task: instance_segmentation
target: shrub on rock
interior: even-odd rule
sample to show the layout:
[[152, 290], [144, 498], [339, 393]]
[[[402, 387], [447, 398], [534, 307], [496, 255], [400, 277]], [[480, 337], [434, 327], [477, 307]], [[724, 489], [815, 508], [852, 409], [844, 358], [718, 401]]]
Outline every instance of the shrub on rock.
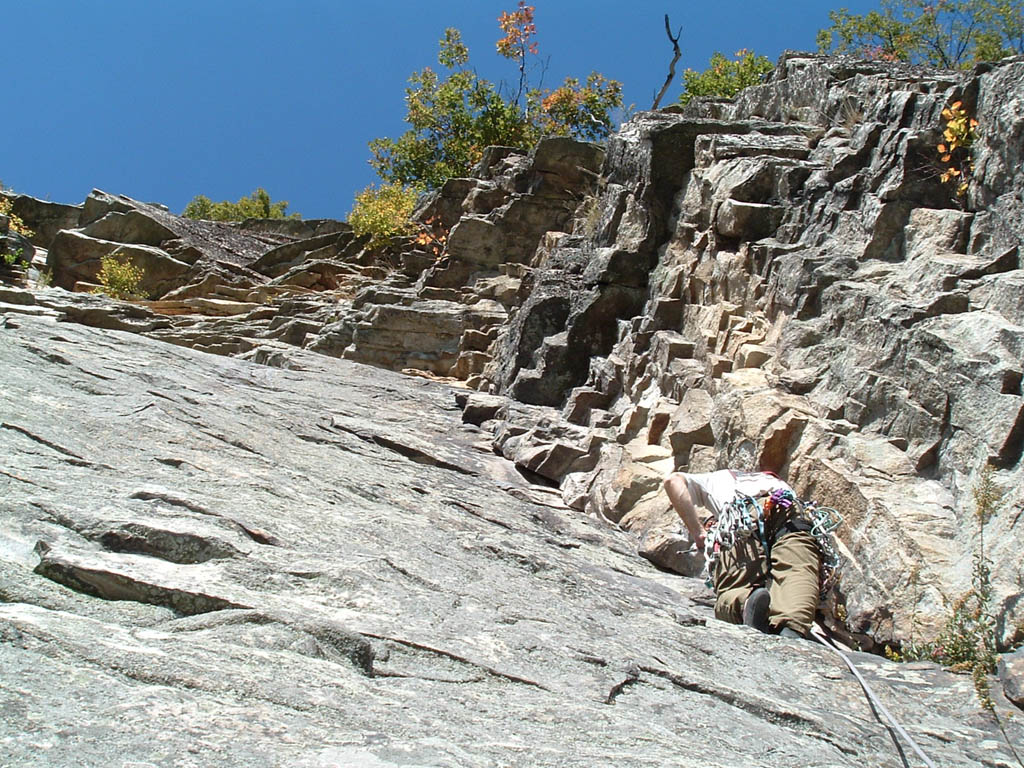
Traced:
[[418, 192], [413, 188], [396, 183], [378, 185], [370, 185], [356, 195], [355, 204], [349, 216], [349, 223], [357, 236], [370, 235], [369, 248], [383, 247], [391, 237], [411, 234], [416, 231], [416, 226], [410, 220], [418, 198]]
[[105, 293], [114, 299], [137, 299], [142, 297], [139, 286], [144, 276], [143, 270], [127, 260], [123, 261], [114, 255], [101, 258], [101, 267], [97, 275], [97, 279], [102, 288], [99, 292]]
[[189, 202], [182, 213], [183, 217], [213, 221], [241, 221], [249, 218], [266, 219], [298, 219], [302, 216], [297, 213], [287, 214], [288, 201], [273, 202], [264, 188], [257, 188], [251, 195], [242, 197], [236, 202], [225, 201], [214, 202], [204, 195], [198, 195]]

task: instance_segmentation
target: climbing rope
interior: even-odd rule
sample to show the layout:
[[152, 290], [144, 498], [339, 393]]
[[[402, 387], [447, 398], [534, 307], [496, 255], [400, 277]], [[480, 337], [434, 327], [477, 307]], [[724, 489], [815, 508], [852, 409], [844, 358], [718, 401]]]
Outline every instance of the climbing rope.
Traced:
[[[773, 516], [787, 514], [787, 522], [798, 519], [806, 520], [811, 526], [808, 532], [814, 536], [821, 554], [820, 585], [820, 599], [824, 599], [836, 582], [842, 560], [835, 542], [834, 532], [843, 522], [842, 515], [834, 508], [821, 506], [812, 501], [802, 501], [787, 489], [779, 488], [762, 505], [754, 498], [740, 494], [706, 525], [707, 533], [705, 540], [706, 584], [711, 587], [714, 564], [722, 551], [732, 547], [741, 530], [757, 534], [767, 554], [770, 550], [766, 535], [766, 522], [770, 528]], [[817, 624], [811, 627], [811, 635], [827, 648], [840, 656], [859, 682], [867, 697], [870, 706], [877, 720], [888, 730], [905, 768], [910, 767], [897, 734], [904, 739], [929, 768], [936, 768], [909, 734], [905, 731], [881, 702], [848, 656], [836, 645], [832, 643]], [[883, 723], [882, 716], [889, 722]]]
[[[856, 678], [867, 696], [869, 704], [876, 718], [889, 732], [905, 768], [909, 768], [909, 763], [897, 737], [898, 733], [922, 760], [928, 768], [935, 768], [934, 764], [923, 752], [914, 740], [896, 720], [878, 698], [849, 657], [835, 644], [828, 638], [819, 626], [816, 624], [811, 627], [811, 634], [816, 640], [827, 648], [840, 656]], [[879, 714], [884, 716], [888, 723], [883, 722]]]

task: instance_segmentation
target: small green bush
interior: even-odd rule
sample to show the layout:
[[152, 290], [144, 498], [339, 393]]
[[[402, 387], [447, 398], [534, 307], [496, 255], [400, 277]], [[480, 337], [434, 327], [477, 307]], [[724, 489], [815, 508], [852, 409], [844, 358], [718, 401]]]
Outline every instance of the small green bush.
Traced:
[[198, 195], [189, 202], [182, 213], [183, 217], [213, 221], [240, 221], [250, 218], [279, 219], [300, 219], [301, 215], [297, 213], [287, 214], [289, 202], [285, 201], [273, 202], [264, 188], [257, 188], [251, 195], [241, 198], [236, 202], [225, 201], [214, 202], [204, 195]]
[[20, 264], [24, 267], [28, 268], [28, 262], [23, 255], [23, 249], [19, 248], [13, 251], [5, 252], [2, 257], [5, 265], [9, 267], [13, 267]]
[[127, 260], [123, 261], [112, 254], [101, 259], [101, 267], [97, 275], [97, 279], [102, 287], [95, 292], [104, 293], [115, 299], [135, 299], [144, 298], [144, 294], [139, 290], [139, 286], [144, 276], [144, 271]]
[[765, 76], [774, 70], [772, 62], [766, 57], [744, 48], [735, 53], [735, 59], [730, 60], [720, 52], [715, 52], [710, 60], [708, 69], [701, 72], [688, 68], [683, 74], [685, 90], [679, 98], [679, 104], [684, 105], [699, 95], [731, 98], [747, 87], [760, 84]]
[[349, 216], [349, 223], [357, 236], [370, 235], [369, 248], [380, 248], [387, 244], [390, 238], [401, 235], [411, 235], [417, 231], [417, 227], [410, 219], [418, 198], [418, 193], [415, 188], [407, 187], [397, 183], [389, 183], [378, 186], [370, 185], [356, 195], [354, 206]]

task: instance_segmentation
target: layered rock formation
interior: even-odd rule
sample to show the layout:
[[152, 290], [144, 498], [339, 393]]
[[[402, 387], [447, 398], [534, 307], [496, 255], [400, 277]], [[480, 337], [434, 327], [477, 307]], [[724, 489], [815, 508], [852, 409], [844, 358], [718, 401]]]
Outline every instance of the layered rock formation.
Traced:
[[[581, 453], [574, 461], [548, 462], [569, 503], [646, 534], [650, 556], [667, 566], [676, 563], [675, 524], [658, 489], [658, 477], [671, 467], [705, 470], [723, 466], [760, 467], [786, 473], [802, 495], [837, 507], [847, 518], [841, 537], [848, 560], [839, 592], [852, 632], [884, 640], [935, 631], [950, 600], [970, 586], [972, 553], [978, 544], [971, 492], [985, 463], [997, 468], [998, 485], [1006, 491], [1000, 513], [984, 529], [989, 553], [994, 559], [1003, 643], [1018, 639], [1024, 578], [1019, 561], [1024, 400], [1020, 392], [1022, 351], [1020, 243], [1022, 236], [1019, 162], [1024, 63], [1016, 62], [966, 75], [926, 76], [897, 67], [830, 61], [797, 55], [784, 58], [770, 83], [747, 91], [733, 104], [700, 103], [684, 114], [640, 115], [613, 138], [605, 161], [594, 229], [569, 235], [535, 259], [537, 287], [507, 326], [488, 376], [493, 390], [561, 410], [563, 421], [522, 434], [499, 429], [498, 442], [508, 457], [546, 467], [536, 448]], [[935, 148], [941, 141], [943, 107], [959, 99], [979, 121], [974, 178], [962, 201], [939, 178]], [[563, 326], [537, 344], [525, 330], [555, 313]]]
[[[605, 147], [548, 139], [530, 153], [490, 147], [472, 179], [452, 179], [416, 212], [427, 236], [371, 252], [342, 222], [246, 222], [236, 226], [183, 220], [157, 206], [96, 192], [79, 208], [16, 198], [14, 210], [35, 230], [33, 264], [63, 288], [90, 289], [101, 257], [112, 253], [143, 266], [151, 301], [124, 303], [62, 290], [3, 290], [0, 300], [21, 340], [54, 365], [69, 357], [50, 343], [23, 341], [24, 327], [60, 346], [71, 337], [53, 319], [144, 335], [196, 350], [245, 358], [219, 367], [203, 390], [214, 394], [240, 378], [272, 381], [275, 399], [310, 379], [311, 391], [334, 392], [335, 377], [374, 377], [321, 356], [461, 381], [456, 401], [475, 449], [467, 460], [453, 424], [410, 395], [408, 409], [427, 420], [403, 427], [401, 440], [371, 422], [389, 419], [396, 393], [433, 385], [380, 373], [380, 390], [337, 391], [366, 421], [359, 425], [322, 424], [299, 441], [318, 447], [355, 436], [370, 464], [396, 453], [406, 458], [391, 470], [425, 493], [458, 477], [478, 506], [460, 511], [509, 531], [508, 493], [522, 498], [527, 554], [510, 554], [499, 544], [472, 555], [464, 568], [481, 570], [477, 556], [591, 573], [592, 563], [561, 558], [586, 541], [585, 559], [610, 557], [640, 583], [611, 578], [578, 611], [558, 602], [557, 632], [652, 638], [674, 633], [645, 612], [658, 631], [587, 624], [581, 617], [596, 604], [676, 601], [666, 587], [703, 602], [699, 560], [659, 486], [671, 469], [768, 468], [787, 475], [800, 494], [841, 510], [842, 580], [824, 614], [833, 631], [864, 648], [935, 635], [970, 578], [979, 535], [971, 494], [985, 465], [1004, 494], [996, 515], [984, 525], [1003, 649], [1020, 643], [1024, 582], [1020, 559], [1024, 433], [1024, 271], [1021, 264], [1024, 120], [1024, 61], [1008, 61], [966, 73], [920, 72], [893, 65], [787, 54], [769, 81], [731, 102], [697, 101], [685, 109], [638, 114]], [[19, 550], [17, 561], [74, 590], [164, 606], [152, 623], [191, 613], [233, 616], [322, 651], [321, 636], [284, 611], [276, 587], [254, 597], [255, 578], [237, 564], [280, 544], [273, 523], [351, 552], [330, 534], [280, 522], [288, 504], [272, 494], [233, 504], [234, 486], [218, 492], [224, 511], [212, 515], [234, 533], [156, 525], [137, 504], [168, 504], [208, 523], [210, 501], [167, 486], [116, 497], [109, 512], [49, 509], [71, 488], [50, 488], [22, 521], [21, 543], [45, 542], [36, 557]], [[393, 636], [399, 610], [367, 608], [369, 597], [344, 615], [354, 620], [340, 646], [364, 676], [370, 667], [362, 640], [386, 638], [387, 650], [426, 647], [461, 665], [472, 655], [444, 644], [473, 634], [465, 620], [448, 633], [440, 609], [423, 618], [416, 638]], [[978, 120], [971, 182], [963, 198], [940, 179], [941, 110], [956, 100]], [[509, 647], [553, 653], [544, 637], [521, 647], [498, 631], [500, 642], [471, 663], [508, 682], [537, 681], [537, 668], [566, 682], [580, 673], [547, 661], [526, 673], [499, 665]], [[290, 427], [213, 427], [215, 440], [249, 451], [257, 438], [291, 444]], [[348, 484], [384, 520], [394, 477], [370, 479], [357, 460]], [[628, 666], [608, 699], [652, 676], [681, 685], [684, 650], [673, 664]], [[76, 462], [99, 461], [12, 417], [6, 437], [57, 445]], [[433, 570], [425, 576], [401, 562], [395, 572], [435, 585], [438, 602], [462, 600]], [[375, 571], [370, 592], [405, 605], [404, 587]], [[213, 570], [217, 590], [152, 558]], [[94, 602], [58, 592], [57, 610], [104, 612]], [[564, 541], [535, 542], [539, 520], [571, 530]], [[875, 752], [848, 752], [845, 731], [834, 764], [875, 761]], [[295, 587], [304, 609], [332, 621], [342, 614], [310, 607], [313, 591]], [[257, 569], [271, 580], [294, 585], [288, 571], [266, 563]], [[883, 667], [883, 675], [933, 675], [932, 667]], [[424, 502], [423, 514], [442, 528], [459, 524]], [[274, 453], [274, 461], [306, 482], [313, 473]], [[232, 469], [233, 454], [214, 475], [256, 477], [255, 469]], [[687, 605], [683, 625], [706, 622], [707, 610]], [[117, 337], [129, 360], [152, 347]], [[183, 419], [195, 429], [220, 415], [198, 411]], [[85, 335], [72, 343], [104, 349], [102, 336]], [[418, 480], [420, 463], [450, 474]], [[504, 496], [486, 489], [492, 472], [500, 473]], [[23, 471], [12, 471], [12, 481], [45, 488]], [[958, 701], [962, 681], [954, 680], [941, 696]], [[709, 622], [716, 644], [734, 630]], [[48, 519], [69, 533], [41, 537]], [[1009, 681], [1020, 664], [1009, 655], [1002, 664]], [[286, 557], [318, 560], [304, 545]], [[625, 555], [637, 551], [667, 573]], [[129, 471], [141, 483], [152, 464]], [[415, 536], [437, 533], [421, 519]], [[616, 734], [601, 749], [624, 749]], [[311, 569], [337, 569], [333, 556]], [[29, 592], [23, 601], [54, 607]], [[250, 506], [268, 509], [250, 521]]]

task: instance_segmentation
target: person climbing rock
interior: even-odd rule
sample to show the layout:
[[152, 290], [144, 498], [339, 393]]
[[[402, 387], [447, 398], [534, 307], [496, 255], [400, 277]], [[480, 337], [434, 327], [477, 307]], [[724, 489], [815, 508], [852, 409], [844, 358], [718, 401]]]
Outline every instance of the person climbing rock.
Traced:
[[[806, 637], [813, 622], [820, 595], [822, 559], [818, 541], [812, 531], [814, 524], [789, 485], [775, 474], [768, 472], [747, 472], [726, 469], [708, 473], [673, 472], [663, 481], [666, 493], [698, 549], [703, 549], [707, 560], [709, 583], [716, 591], [715, 616], [730, 623], [742, 623], [767, 633], [776, 633], [789, 637]], [[697, 508], [703, 508], [709, 515], [703, 524]]]

